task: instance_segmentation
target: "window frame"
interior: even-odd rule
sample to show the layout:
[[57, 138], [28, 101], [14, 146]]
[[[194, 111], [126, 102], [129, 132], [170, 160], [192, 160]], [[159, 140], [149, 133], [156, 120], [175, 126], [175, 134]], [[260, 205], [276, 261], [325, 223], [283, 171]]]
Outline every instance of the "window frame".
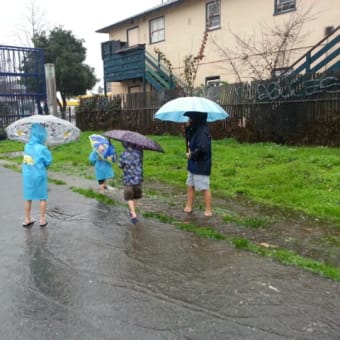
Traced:
[[130, 32], [137, 29], [138, 30], [139, 30], [139, 26], [137, 25], [132, 27], [131, 27], [127, 29], [126, 34], [127, 37], [126, 38], [127, 46], [129, 47], [134, 46], [130, 44], [129, 37], [129, 32]]
[[[221, 27], [221, 1], [219, 0], [214, 0], [206, 3], [206, 30], [209, 31], [210, 31], [222, 28]], [[211, 9], [211, 6], [215, 6], [213, 5], [217, 6], [218, 11], [217, 15], [216, 13], [210, 14]], [[218, 23], [216, 24], [209, 24], [210, 18], [218, 18]]]
[[[165, 18], [164, 16], [160, 16], [149, 20], [149, 43], [151, 44], [155, 44], [160, 42], [165, 41]], [[163, 23], [163, 27], [162, 28], [158, 28], [154, 30], [152, 30], [152, 24], [157, 21], [160, 21], [161, 19]], [[154, 32], [160, 33], [158, 32], [163, 32], [163, 36], [154, 41], [152, 40], [153, 34]]]
[[220, 76], [207, 76], [209, 77], [205, 77], [205, 86], [208, 87], [215, 87], [220, 85], [221, 81], [221, 80]]
[[274, 15], [279, 15], [291, 12], [296, 10], [296, 4], [297, 0], [274, 0]]

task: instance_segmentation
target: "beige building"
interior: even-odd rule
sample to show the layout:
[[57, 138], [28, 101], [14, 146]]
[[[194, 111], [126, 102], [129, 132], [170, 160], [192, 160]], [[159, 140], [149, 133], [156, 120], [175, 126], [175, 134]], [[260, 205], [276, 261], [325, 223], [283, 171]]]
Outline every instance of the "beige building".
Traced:
[[[339, 33], [340, 0], [173, 0], [163, 1], [160, 4], [139, 14], [98, 30], [98, 33], [108, 34], [108, 42], [102, 44], [102, 52], [104, 67], [104, 76], [108, 91], [116, 93], [138, 92], [170, 88], [174, 85], [169, 78], [169, 63], [174, 76], [184, 80], [184, 60], [189, 55], [198, 56], [203, 47], [203, 57], [199, 62], [194, 87], [216, 82], [236, 82], [254, 79], [266, 79], [287, 69], [310, 49], [335, 30]], [[340, 68], [339, 51], [333, 60], [333, 67]], [[155, 53], [156, 48], [165, 56], [159, 59], [160, 54]], [[206, 32], [206, 43], [202, 46], [204, 32]], [[328, 43], [326, 38], [320, 46]]]

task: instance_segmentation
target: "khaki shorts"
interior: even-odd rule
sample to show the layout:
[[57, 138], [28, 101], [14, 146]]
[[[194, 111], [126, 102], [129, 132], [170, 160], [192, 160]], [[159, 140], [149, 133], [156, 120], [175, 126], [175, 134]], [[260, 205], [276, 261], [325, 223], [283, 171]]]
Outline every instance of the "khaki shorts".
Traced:
[[193, 174], [190, 172], [188, 172], [187, 180], [186, 181], [186, 185], [194, 187], [196, 191], [209, 190], [210, 186], [210, 180], [209, 176], [203, 175], [199, 175]]
[[124, 199], [127, 200], [131, 200], [138, 199], [142, 198], [142, 188], [141, 184], [136, 184], [138, 185], [128, 185], [124, 186]]

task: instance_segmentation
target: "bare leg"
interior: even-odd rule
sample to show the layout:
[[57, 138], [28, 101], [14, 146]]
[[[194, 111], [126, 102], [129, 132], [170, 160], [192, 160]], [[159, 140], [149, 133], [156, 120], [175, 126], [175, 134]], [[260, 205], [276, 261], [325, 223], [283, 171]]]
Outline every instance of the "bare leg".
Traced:
[[105, 182], [99, 185], [99, 190], [102, 194], [105, 190], [106, 185]]
[[46, 200], [40, 200], [40, 225], [44, 225], [46, 222], [46, 207], [47, 203]]
[[189, 213], [193, 212], [192, 211], [193, 204], [194, 200], [195, 192], [194, 186], [189, 186], [188, 184], [187, 189], [187, 201], [184, 210], [184, 212]]
[[130, 212], [131, 218], [136, 218], [136, 200], [130, 200], [128, 201], [128, 205]]
[[32, 201], [30, 200], [26, 200], [25, 203], [25, 224], [30, 223], [32, 219], [31, 215], [31, 211]]
[[203, 192], [205, 203], [205, 210], [204, 215], [210, 217], [208, 216], [212, 216], [212, 207], [211, 203], [212, 199], [211, 192], [210, 190], [203, 190]]

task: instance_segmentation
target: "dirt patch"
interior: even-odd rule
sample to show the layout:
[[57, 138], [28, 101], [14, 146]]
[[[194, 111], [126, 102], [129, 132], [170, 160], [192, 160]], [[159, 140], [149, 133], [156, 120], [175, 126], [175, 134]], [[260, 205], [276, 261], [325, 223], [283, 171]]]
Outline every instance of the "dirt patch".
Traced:
[[[182, 193], [172, 187], [153, 181], [147, 181], [144, 186], [146, 191], [159, 194], [144, 197], [142, 204], [143, 209], [170, 215], [181, 221], [194, 223], [198, 225], [211, 227], [220, 233], [230, 237], [238, 237], [247, 239], [257, 244], [269, 247], [278, 247], [291, 250], [300, 255], [337, 266], [340, 266], [340, 227], [325, 223], [301, 214], [266, 207], [253, 204], [243, 197], [233, 198], [213, 198], [214, 217], [209, 218], [203, 217], [203, 198], [197, 194], [195, 209], [192, 214], [182, 213], [185, 201], [185, 186]], [[255, 228], [233, 222], [226, 222], [225, 215], [232, 215], [244, 220], [265, 218], [268, 223], [263, 227]]]

